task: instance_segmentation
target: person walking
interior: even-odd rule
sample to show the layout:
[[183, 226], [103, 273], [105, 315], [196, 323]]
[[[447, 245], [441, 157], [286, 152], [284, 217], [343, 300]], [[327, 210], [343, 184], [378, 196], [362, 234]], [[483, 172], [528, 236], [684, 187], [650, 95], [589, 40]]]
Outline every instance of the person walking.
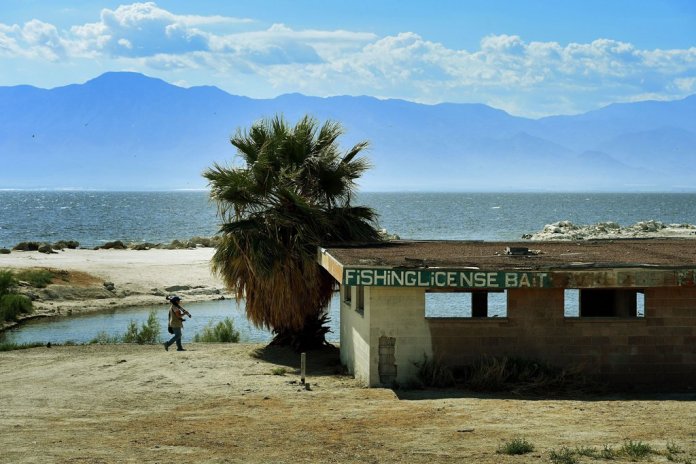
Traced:
[[173, 336], [171, 339], [164, 343], [164, 347], [167, 351], [172, 344], [176, 343], [177, 347], [177, 351], [186, 351], [183, 347], [181, 341], [183, 327], [184, 317], [186, 315], [190, 318], [192, 317], [190, 313], [180, 305], [181, 298], [177, 296], [173, 296], [165, 298], [171, 303], [168, 319], [168, 325]]

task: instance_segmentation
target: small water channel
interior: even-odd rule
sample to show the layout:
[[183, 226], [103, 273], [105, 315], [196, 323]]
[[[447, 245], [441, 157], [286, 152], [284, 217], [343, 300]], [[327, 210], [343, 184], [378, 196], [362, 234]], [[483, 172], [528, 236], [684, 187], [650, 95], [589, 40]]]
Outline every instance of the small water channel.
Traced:
[[[135, 321], [140, 326], [147, 321], [150, 311], [155, 310], [162, 327], [161, 339], [166, 340], [172, 336], [167, 333], [167, 321], [169, 304], [107, 310], [85, 314], [62, 317], [36, 319], [0, 334], [0, 342], [8, 342], [20, 344], [41, 343], [64, 344], [68, 342], [81, 344], [88, 343], [103, 332], [111, 336], [120, 336], [125, 333], [130, 321]], [[246, 318], [243, 306], [238, 305], [233, 299], [185, 304], [184, 307], [193, 315], [192, 319], [186, 321], [183, 333], [183, 341], [188, 342], [209, 323], [216, 323], [228, 317], [232, 319], [235, 327], [240, 333], [240, 342], [253, 343], [265, 343], [272, 339], [270, 331], [255, 328]], [[332, 301], [329, 311], [331, 332], [327, 336], [328, 341], [337, 342], [339, 338], [339, 301], [337, 295]]]
[[[139, 327], [148, 320], [150, 311], [156, 311], [162, 328], [161, 340], [167, 340], [170, 336], [167, 331], [168, 304], [128, 308], [113, 309], [71, 316], [39, 319], [26, 322], [20, 326], [0, 334], [0, 341], [20, 344], [41, 343], [63, 344], [70, 342], [81, 344], [88, 343], [101, 333], [105, 333], [111, 337], [124, 335], [131, 320], [135, 321]], [[238, 305], [234, 300], [214, 301], [184, 304], [185, 308], [193, 315], [192, 319], [186, 321], [183, 333], [183, 342], [189, 342], [210, 323], [214, 324], [228, 317], [232, 319], [234, 326], [240, 333], [240, 341], [248, 343], [265, 343], [270, 341], [272, 337], [269, 331], [254, 327], [245, 316], [243, 303]], [[425, 317], [471, 317], [470, 299], [464, 298], [469, 294], [426, 293], [425, 309]], [[330, 327], [331, 331], [326, 335], [329, 342], [338, 342], [340, 337], [340, 308], [339, 295], [335, 294], [329, 307]], [[507, 317], [506, 293], [490, 294], [489, 305], [489, 315], [493, 317]], [[570, 300], [577, 302], [577, 296], [570, 295]], [[570, 313], [566, 310], [566, 317], [578, 315]]]

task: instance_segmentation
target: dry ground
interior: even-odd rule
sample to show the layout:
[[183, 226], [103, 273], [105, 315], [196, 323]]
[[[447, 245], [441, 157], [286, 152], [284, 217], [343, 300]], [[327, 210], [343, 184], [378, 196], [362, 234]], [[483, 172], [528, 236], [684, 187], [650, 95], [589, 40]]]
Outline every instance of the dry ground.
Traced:
[[[652, 454], [646, 462], [668, 462], [667, 443], [674, 452], [670, 457], [677, 462], [696, 462], [696, 395], [554, 399], [489, 396], [454, 390], [406, 391], [361, 388], [351, 377], [342, 375], [335, 350], [308, 354], [308, 391], [298, 381], [299, 356], [286, 351], [251, 345], [193, 345], [186, 352], [166, 351], [160, 346], [107, 345], [52, 347], [0, 353], [0, 463], [168, 463], [229, 462], [252, 463], [328, 462], [345, 463], [523, 463], [550, 462], [550, 452], [565, 447], [619, 448], [629, 440], [645, 442], [662, 454]], [[537, 447], [534, 452], [519, 457], [495, 453], [501, 443], [522, 436]], [[580, 456], [579, 462], [629, 463], [625, 456], [609, 461]]]

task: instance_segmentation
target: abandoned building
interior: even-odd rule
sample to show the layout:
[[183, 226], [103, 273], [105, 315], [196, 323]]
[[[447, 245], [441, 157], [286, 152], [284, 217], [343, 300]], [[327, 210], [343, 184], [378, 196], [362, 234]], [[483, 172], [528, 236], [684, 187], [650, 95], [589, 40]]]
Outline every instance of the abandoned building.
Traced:
[[685, 239], [631, 239], [566, 242], [398, 241], [372, 246], [320, 248], [318, 261], [341, 285], [340, 333], [341, 360], [352, 373], [368, 387], [410, 383], [417, 374], [417, 364], [426, 357], [453, 368], [466, 366], [485, 356], [519, 357], [543, 361], [559, 367], [573, 366], [617, 386], [685, 389], [696, 387], [696, 241]]

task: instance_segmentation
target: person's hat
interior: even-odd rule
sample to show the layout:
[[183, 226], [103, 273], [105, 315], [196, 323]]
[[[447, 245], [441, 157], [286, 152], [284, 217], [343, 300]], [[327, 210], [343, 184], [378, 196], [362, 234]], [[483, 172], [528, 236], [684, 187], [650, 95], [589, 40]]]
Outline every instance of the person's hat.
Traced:
[[174, 295], [175, 296], [168, 297], [167, 300], [173, 303], [179, 303], [177, 302], [181, 301], [181, 297]]

